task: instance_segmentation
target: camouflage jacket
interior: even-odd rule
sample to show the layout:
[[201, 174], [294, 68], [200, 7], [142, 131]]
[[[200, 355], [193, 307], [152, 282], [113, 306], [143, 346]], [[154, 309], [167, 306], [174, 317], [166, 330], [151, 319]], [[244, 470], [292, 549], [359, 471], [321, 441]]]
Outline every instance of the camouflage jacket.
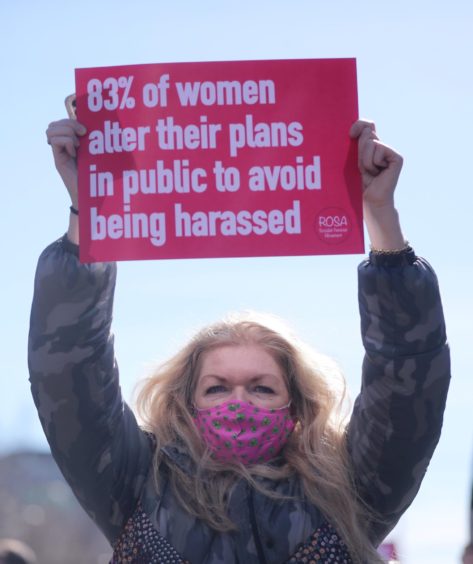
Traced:
[[[189, 468], [187, 454], [172, 444], [163, 450], [167, 459], [160, 476], [160, 495], [156, 495], [152, 473], [153, 442], [140, 428], [120, 392], [111, 326], [116, 264], [79, 264], [76, 247], [64, 237], [43, 250], [36, 273], [29, 339], [29, 369], [33, 397], [54, 457], [81, 504], [115, 548], [114, 562], [189, 562], [201, 564], [267, 563], [300, 562], [306, 557], [333, 562], [351, 562], [343, 544], [319, 510], [304, 499], [297, 476], [271, 485], [276, 490], [295, 497], [288, 503], [266, 498], [243, 481], [235, 488], [229, 503], [229, 516], [238, 524], [238, 531], [220, 534], [184, 511], [175, 500], [167, 478], [174, 465]], [[449, 358], [442, 308], [435, 274], [427, 262], [411, 253], [401, 256], [372, 256], [359, 266], [359, 299], [363, 343], [366, 351], [363, 365], [362, 386], [348, 427], [347, 438], [358, 489], [366, 502], [383, 517], [384, 522], [372, 527], [371, 536], [375, 546], [388, 533], [415, 497], [439, 437], [449, 380]], [[323, 555], [333, 546], [338, 559], [324, 560]]]

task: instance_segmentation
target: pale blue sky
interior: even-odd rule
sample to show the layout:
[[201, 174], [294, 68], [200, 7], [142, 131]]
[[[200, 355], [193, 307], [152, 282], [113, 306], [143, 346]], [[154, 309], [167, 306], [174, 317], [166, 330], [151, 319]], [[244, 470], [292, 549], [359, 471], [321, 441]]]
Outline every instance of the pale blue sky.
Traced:
[[[457, 562], [467, 533], [467, 508], [473, 449], [473, 382], [470, 369], [473, 305], [472, 292], [472, 236], [473, 184], [471, 176], [473, 115], [473, 5], [470, 0], [377, 2], [366, 0], [298, 0], [182, 1], [164, 2], [160, 0], [56, 2], [50, 1], [2, 0], [0, 8], [1, 215], [2, 275], [0, 284], [2, 353], [0, 411], [0, 448], [3, 452], [22, 447], [45, 448], [27, 384], [26, 340], [35, 264], [41, 249], [65, 231], [68, 215], [66, 194], [54, 169], [44, 132], [49, 122], [64, 116], [63, 97], [74, 90], [74, 68], [142, 63], [220, 60], [357, 57], [360, 115], [376, 120], [380, 137], [404, 154], [405, 164], [396, 199], [405, 233], [418, 252], [434, 265], [440, 282], [453, 358], [453, 381], [447, 408], [443, 435], [419, 494], [394, 534], [405, 556], [404, 564], [448, 564]], [[137, 262], [120, 264], [114, 325], [124, 393], [129, 399], [134, 384], [144, 372], [148, 363], [172, 353], [193, 330], [231, 310], [248, 308], [273, 312], [288, 320], [308, 342], [336, 358], [346, 374], [352, 396], [357, 393], [362, 355], [356, 297], [356, 266], [363, 256]]]

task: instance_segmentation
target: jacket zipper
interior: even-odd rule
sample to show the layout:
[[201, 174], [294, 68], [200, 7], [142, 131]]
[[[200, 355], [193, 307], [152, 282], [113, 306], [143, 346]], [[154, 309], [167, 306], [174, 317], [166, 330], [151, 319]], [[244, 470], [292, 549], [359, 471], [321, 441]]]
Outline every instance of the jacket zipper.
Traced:
[[262, 544], [257, 525], [255, 509], [254, 507], [253, 490], [249, 485], [248, 487], [249, 491], [248, 500], [250, 521], [254, 539], [259, 562], [261, 564], [266, 564], [266, 559], [264, 553]]

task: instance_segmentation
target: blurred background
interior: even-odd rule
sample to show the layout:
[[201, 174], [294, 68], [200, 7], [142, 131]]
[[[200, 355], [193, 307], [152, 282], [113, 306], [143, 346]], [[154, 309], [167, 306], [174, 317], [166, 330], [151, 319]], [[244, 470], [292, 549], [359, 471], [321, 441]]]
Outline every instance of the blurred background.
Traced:
[[[396, 199], [405, 234], [417, 252], [431, 261], [439, 277], [453, 359], [453, 377], [442, 437], [418, 496], [388, 540], [396, 545], [402, 564], [454, 564], [468, 539], [468, 516], [473, 447], [473, 381], [471, 375], [473, 181], [471, 173], [473, 117], [473, 5], [469, 0], [376, 2], [368, 0], [259, 0], [232, 2], [212, 0], [166, 2], [159, 0], [58, 2], [51, 0], [3, 0], [0, 4], [0, 164], [1, 183], [0, 226], [1, 255], [0, 304], [3, 320], [0, 326], [0, 536], [23, 539], [36, 550], [40, 564], [107, 563], [110, 550], [78, 506], [50, 458], [29, 392], [26, 353], [28, 321], [36, 259], [43, 248], [66, 231], [69, 201], [54, 168], [44, 133], [49, 122], [64, 117], [64, 96], [74, 91], [74, 68], [160, 62], [343, 57], [357, 58], [360, 115], [376, 121], [380, 138], [397, 149], [406, 159]], [[120, 263], [114, 325], [124, 396], [132, 403], [134, 385], [154, 363], [174, 352], [196, 328], [233, 310], [250, 309], [269, 311], [285, 318], [311, 345], [334, 357], [345, 373], [352, 398], [359, 389], [362, 354], [357, 306], [356, 267], [363, 255], [352, 256], [135, 262]]]

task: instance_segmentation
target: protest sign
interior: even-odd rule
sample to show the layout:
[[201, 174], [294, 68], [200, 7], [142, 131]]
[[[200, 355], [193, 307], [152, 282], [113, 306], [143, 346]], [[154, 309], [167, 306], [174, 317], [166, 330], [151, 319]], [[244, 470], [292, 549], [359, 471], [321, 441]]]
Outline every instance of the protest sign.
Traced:
[[354, 59], [324, 59], [316, 60], [246, 61], [223, 62], [155, 64], [76, 69], [77, 119], [88, 128], [79, 150], [80, 257], [83, 262], [142, 259], [302, 255], [355, 253], [364, 251], [361, 204], [361, 182], [357, 167], [356, 142], [349, 138], [349, 128], [357, 118], [356, 64]]

